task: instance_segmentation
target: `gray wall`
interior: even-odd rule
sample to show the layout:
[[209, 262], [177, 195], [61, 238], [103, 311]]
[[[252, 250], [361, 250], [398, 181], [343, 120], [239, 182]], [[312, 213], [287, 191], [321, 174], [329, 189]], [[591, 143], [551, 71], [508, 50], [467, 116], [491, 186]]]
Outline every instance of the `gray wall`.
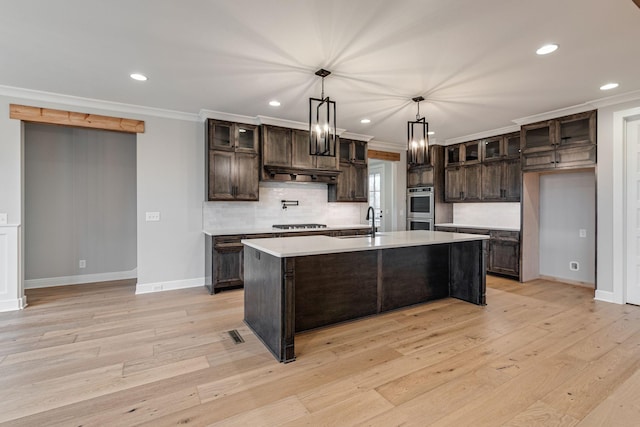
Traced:
[[[595, 174], [591, 172], [544, 174], [540, 176], [540, 275], [549, 276], [578, 282], [595, 283]], [[570, 271], [569, 266], [570, 261], [578, 261], [580, 265], [579, 271]], [[579, 229], [586, 229], [588, 237], [584, 238], [579, 237]]]
[[[136, 269], [136, 136], [132, 134], [26, 123], [25, 128], [24, 158], [25, 166], [25, 218], [24, 222], [25, 240], [25, 280], [130, 271]], [[80, 259], [86, 260], [86, 268], [79, 269]]]

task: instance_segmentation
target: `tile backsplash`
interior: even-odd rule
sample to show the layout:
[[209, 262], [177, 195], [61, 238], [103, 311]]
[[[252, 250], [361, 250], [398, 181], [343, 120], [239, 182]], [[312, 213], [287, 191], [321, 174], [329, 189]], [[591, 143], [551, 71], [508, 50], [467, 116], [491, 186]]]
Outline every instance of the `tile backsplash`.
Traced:
[[[203, 229], [208, 230], [224, 228], [259, 227], [269, 227], [274, 224], [301, 223], [320, 223], [333, 225], [366, 223], [365, 219], [367, 207], [367, 203], [327, 203], [327, 184], [315, 183], [298, 183], [260, 182], [260, 189], [259, 202], [203, 202]], [[297, 200], [300, 204], [283, 210], [281, 200]]]
[[460, 224], [476, 225], [489, 227], [493, 226], [498, 227], [520, 228], [520, 203], [453, 203], [453, 223]]

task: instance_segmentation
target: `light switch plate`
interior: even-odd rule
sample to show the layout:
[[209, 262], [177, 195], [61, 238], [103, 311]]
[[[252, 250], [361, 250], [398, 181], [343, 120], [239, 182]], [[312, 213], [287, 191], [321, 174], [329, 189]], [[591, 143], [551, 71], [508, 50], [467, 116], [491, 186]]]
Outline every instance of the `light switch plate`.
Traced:
[[160, 221], [160, 212], [146, 212], [146, 221]]
[[0, 225], [6, 225], [8, 222], [8, 217], [7, 213], [0, 213]]
[[586, 238], [587, 236], [587, 230], [585, 229], [579, 229], [579, 237], [582, 238]]

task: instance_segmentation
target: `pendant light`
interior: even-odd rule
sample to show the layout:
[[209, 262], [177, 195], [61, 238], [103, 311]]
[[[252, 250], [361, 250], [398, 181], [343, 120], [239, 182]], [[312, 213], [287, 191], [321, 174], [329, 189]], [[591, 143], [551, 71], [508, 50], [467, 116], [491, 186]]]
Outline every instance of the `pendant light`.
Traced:
[[324, 69], [320, 69], [314, 74], [322, 78], [322, 87], [321, 98], [309, 98], [309, 154], [317, 156], [336, 156], [336, 144], [337, 140], [336, 125], [336, 103], [329, 98], [324, 96], [324, 78], [332, 73]]
[[419, 96], [411, 99], [417, 104], [417, 113], [415, 121], [408, 121], [408, 147], [407, 160], [410, 165], [424, 165], [428, 163], [428, 149], [429, 145], [428, 136], [428, 124], [425, 117], [420, 117], [419, 104], [422, 100], [423, 102], [425, 97]]

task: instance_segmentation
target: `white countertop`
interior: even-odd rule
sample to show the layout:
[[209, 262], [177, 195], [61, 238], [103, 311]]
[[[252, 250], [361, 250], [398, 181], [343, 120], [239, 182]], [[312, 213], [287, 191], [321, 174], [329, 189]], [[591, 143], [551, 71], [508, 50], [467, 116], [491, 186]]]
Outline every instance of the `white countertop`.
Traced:
[[435, 227], [440, 226], [449, 227], [464, 228], [485, 229], [489, 230], [506, 231], [520, 231], [520, 229], [518, 228], [509, 227], [491, 226], [471, 224], [447, 223], [439, 223], [434, 225]]
[[326, 231], [352, 229], [363, 229], [370, 228], [370, 226], [366, 224], [355, 224], [333, 225], [329, 225], [325, 228], [291, 229], [280, 229], [267, 226], [255, 227], [250, 226], [246, 227], [211, 229], [203, 230], [204, 233], [211, 236], [237, 235], [250, 234], [275, 233], [290, 233], [306, 231]]
[[280, 258], [324, 254], [407, 247], [489, 239], [490, 236], [470, 234], [415, 230], [411, 231], [381, 232], [377, 233], [375, 238], [364, 236], [344, 238], [325, 236], [307, 236], [257, 239], [243, 239], [242, 243], [247, 246]]

